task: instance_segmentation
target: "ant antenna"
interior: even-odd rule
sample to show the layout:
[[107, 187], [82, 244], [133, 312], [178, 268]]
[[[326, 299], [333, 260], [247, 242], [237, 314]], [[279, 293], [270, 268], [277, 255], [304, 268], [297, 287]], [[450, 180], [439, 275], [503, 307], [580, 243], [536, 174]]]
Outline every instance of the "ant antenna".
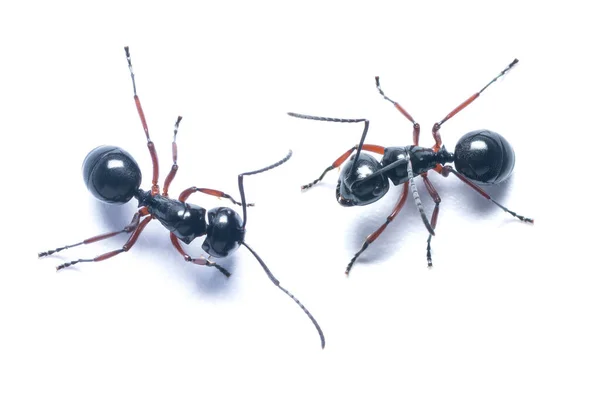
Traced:
[[369, 120], [365, 119], [345, 119], [325, 117], [312, 116], [290, 112], [286, 113], [293, 117], [304, 119], [323, 121], [330, 122], [351, 123], [355, 123], [364, 122], [364, 129], [351, 167], [351, 170], [354, 170], [358, 161], [358, 157], [363, 147], [365, 141], [369, 126]]
[[321, 343], [321, 347], [324, 348], [325, 346], [325, 338], [322, 330], [317, 321], [301, 302], [292, 294], [287, 290], [280, 285], [280, 283], [274, 276], [264, 262], [253, 249], [249, 247], [247, 243], [241, 242], [254, 256], [262, 267], [269, 278], [275, 285], [295, 302], [302, 309], [312, 322], [317, 330], [320, 337]]
[[240, 193], [241, 201], [243, 209], [243, 217], [242, 230], [245, 226], [247, 221], [247, 205], [243, 185], [243, 177], [249, 175], [253, 175], [261, 173], [277, 167], [286, 162], [291, 158], [292, 154], [292, 150], [289, 150], [288, 154], [284, 158], [273, 164], [258, 170], [243, 173], [238, 176], [238, 185]]
[[405, 156], [407, 159], [407, 174], [408, 174], [411, 191], [416, 205], [419, 212], [422, 220], [426, 228], [430, 234], [430, 237], [435, 235], [434, 229], [432, 227], [425, 213], [424, 208], [420, 199], [416, 185], [414, 181], [414, 177], [412, 168], [412, 164], [410, 159], [410, 155], [408, 151], [405, 151]]
[[[316, 320], [301, 302], [292, 294], [287, 290], [281, 286], [279, 281], [275, 277], [257, 253], [245, 242], [240, 243], [249, 250], [259, 263], [269, 278], [276, 286], [293, 300], [306, 314], [312, 322], [319, 334], [321, 341], [321, 347], [324, 348], [325, 344], [325, 339], [322, 330]], [[292, 152], [290, 149], [288, 153], [284, 158], [273, 164], [255, 171], [247, 172], [238, 175], [238, 183], [243, 211], [243, 218], [242, 229], [244, 229], [247, 221], [247, 211], [246, 213], [247, 206], [243, 183], [243, 177], [249, 175], [253, 175], [261, 173], [277, 167], [286, 162], [292, 157]]]

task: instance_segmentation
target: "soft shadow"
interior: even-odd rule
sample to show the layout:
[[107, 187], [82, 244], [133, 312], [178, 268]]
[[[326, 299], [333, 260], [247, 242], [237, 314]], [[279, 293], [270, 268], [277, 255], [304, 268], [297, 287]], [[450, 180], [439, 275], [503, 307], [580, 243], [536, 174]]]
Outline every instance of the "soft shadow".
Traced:
[[[127, 254], [134, 257], [136, 252], [150, 253], [158, 259], [160, 264], [169, 269], [169, 273], [173, 274], [181, 282], [194, 285], [198, 293], [204, 295], [220, 295], [230, 289], [229, 279], [215, 268], [188, 263], [183, 258], [173, 246], [170, 240], [169, 233], [158, 221], [153, 221], [142, 234], [133, 248]], [[103, 231], [109, 232], [119, 230], [129, 223], [137, 210], [133, 201], [125, 205], [114, 205], [97, 202], [95, 207], [102, 220], [104, 227]], [[186, 252], [192, 257], [207, 256], [200, 247], [205, 238], [199, 237], [190, 246], [182, 244]], [[235, 270], [235, 255], [224, 259], [211, 259], [233, 274]], [[118, 235], [119, 243], [125, 243], [127, 235]]]

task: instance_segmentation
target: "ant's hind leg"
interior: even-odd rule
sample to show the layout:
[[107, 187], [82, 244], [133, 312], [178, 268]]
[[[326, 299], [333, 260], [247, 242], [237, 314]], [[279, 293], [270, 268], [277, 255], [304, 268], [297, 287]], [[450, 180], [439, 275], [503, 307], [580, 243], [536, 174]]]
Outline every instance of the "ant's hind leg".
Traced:
[[149, 215], [147, 209], [144, 207], [135, 213], [130, 223], [121, 230], [107, 233], [95, 236], [84, 240], [78, 243], [61, 247], [55, 249], [37, 253], [39, 258], [45, 257], [61, 251], [67, 249], [75, 247], [82, 245], [96, 242], [115, 236], [122, 233], [129, 233], [133, 231], [139, 225], [141, 216]]
[[78, 263], [89, 262], [97, 262], [102, 261], [115, 256], [123, 252], [127, 252], [136, 242], [140, 235], [143, 230], [152, 219], [152, 216], [149, 216], [144, 219], [136, 226], [131, 235], [127, 241], [122, 248], [108, 252], [91, 259], [80, 259], [68, 262], [60, 265], [56, 267], [57, 271], [64, 268], [69, 267]]
[[509, 214], [523, 222], [530, 223], [534, 224], [534, 219], [529, 218], [518, 214], [508, 209], [499, 203], [495, 200], [480, 187], [458, 172], [452, 167], [447, 165], [443, 167], [440, 171], [441, 174], [446, 177], [451, 173], [469, 186], [476, 191], [482, 196]]

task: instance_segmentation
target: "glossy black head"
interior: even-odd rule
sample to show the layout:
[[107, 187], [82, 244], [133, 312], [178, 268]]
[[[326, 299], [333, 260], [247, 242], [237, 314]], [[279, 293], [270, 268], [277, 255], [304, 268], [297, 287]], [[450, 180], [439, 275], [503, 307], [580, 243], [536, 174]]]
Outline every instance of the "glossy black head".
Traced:
[[83, 175], [86, 186], [97, 199], [109, 203], [123, 204], [128, 202], [134, 195], [141, 183], [141, 172], [136, 162], [130, 154], [121, 148], [113, 146], [100, 146], [91, 151], [86, 157], [83, 163]]
[[375, 202], [385, 195], [389, 189], [389, 182], [387, 177], [383, 174], [363, 182], [361, 180], [371, 175], [383, 167], [373, 156], [360, 152], [356, 166], [352, 169], [354, 156], [345, 165], [341, 172], [336, 191], [336, 196], [338, 203], [344, 206], [366, 205]]
[[205, 252], [215, 257], [225, 257], [238, 248], [245, 237], [245, 230], [242, 226], [243, 222], [240, 216], [233, 210], [226, 207], [219, 207], [208, 210], [208, 218], [207, 237], [204, 242], [202, 248]]
[[479, 130], [465, 134], [457, 143], [454, 156], [454, 162], [457, 171], [471, 180], [478, 183], [489, 184], [499, 183], [505, 180], [511, 175], [515, 162], [515, 155], [510, 143], [500, 135], [494, 132], [487, 130]]

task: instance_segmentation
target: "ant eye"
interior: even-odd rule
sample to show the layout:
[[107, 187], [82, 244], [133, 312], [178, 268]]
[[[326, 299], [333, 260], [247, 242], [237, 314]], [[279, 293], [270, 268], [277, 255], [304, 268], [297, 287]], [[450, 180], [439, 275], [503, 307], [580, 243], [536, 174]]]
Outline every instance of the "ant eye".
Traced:
[[373, 195], [378, 196], [380, 196], [383, 192], [384, 191], [382, 186], [380, 185], [376, 185], [373, 190]]

